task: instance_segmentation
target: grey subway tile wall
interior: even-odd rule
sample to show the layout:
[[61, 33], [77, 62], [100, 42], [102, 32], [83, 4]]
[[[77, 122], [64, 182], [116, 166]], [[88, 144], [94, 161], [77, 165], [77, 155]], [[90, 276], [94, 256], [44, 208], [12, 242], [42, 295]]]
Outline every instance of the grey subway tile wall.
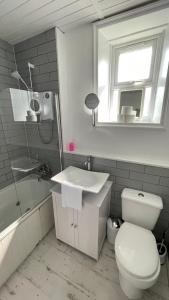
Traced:
[[[9, 92], [9, 87], [18, 88], [18, 84], [16, 80], [11, 77], [11, 72], [16, 69], [15, 61], [14, 52], [13, 46], [6, 42], [7, 41], [0, 40], [0, 189], [14, 182], [13, 174], [11, 169], [10, 156], [11, 153], [16, 154], [15, 150], [17, 151], [20, 146], [20, 139], [24, 135], [23, 131], [24, 131], [23, 125], [15, 124], [13, 121], [12, 109]], [[15, 149], [12, 149], [12, 144], [15, 143]]]
[[[162, 197], [163, 201], [164, 208], [161, 213], [158, 221], [154, 231], [157, 239], [161, 238], [164, 230], [166, 229], [169, 224], [169, 169], [154, 167], [141, 164], [130, 163], [108, 159], [93, 157], [92, 170], [94, 171], [107, 172], [111, 174], [109, 179], [113, 181], [111, 203], [111, 215], [115, 217], [122, 217], [121, 204], [121, 194], [122, 190], [126, 187], [141, 190], [147, 192], [156, 194]], [[84, 168], [84, 163], [86, 159], [86, 156], [66, 153], [64, 153], [64, 168], [71, 165], [79, 167]], [[168, 239], [169, 242], [169, 236]]]
[[[54, 28], [45, 32], [19, 43], [14, 46], [16, 57], [16, 61], [18, 70], [23, 78], [27, 83], [29, 87], [30, 85], [28, 67], [28, 61], [36, 66], [32, 71], [33, 90], [39, 92], [47, 91], [51, 91], [54, 93], [58, 93], [58, 75], [57, 62], [56, 43], [55, 30]], [[35, 123], [36, 124], [25, 123], [26, 132], [30, 153], [33, 158], [38, 158], [49, 164], [50, 168], [51, 168], [53, 173], [59, 172], [60, 168], [58, 145], [58, 136], [56, 116], [55, 105], [54, 106], [53, 139], [50, 144], [44, 144], [41, 139], [39, 135], [38, 125]], [[50, 136], [52, 131], [52, 127], [51, 123], [43, 123], [39, 125], [42, 135], [45, 140], [48, 140]], [[21, 83], [21, 88], [25, 90], [25, 88]]]
[[[12, 173], [11, 166], [14, 160], [22, 156], [28, 156], [27, 141], [25, 133], [25, 128], [23, 123], [21, 122], [15, 122], [13, 118], [13, 114], [10, 96], [10, 92], [9, 89], [5, 89], [0, 93], [1, 99], [0, 103], [1, 113], [0, 112], [4, 137], [4, 141], [6, 146], [6, 154], [8, 155], [9, 165], [8, 163], [9, 173], [8, 177], [9, 179], [10, 177], [11, 183], [15, 180], [22, 179], [25, 175], [26, 174], [16, 172]], [[9, 184], [9, 180], [5, 182], [4, 181], [4, 186], [8, 185]], [[5, 171], [3, 167], [4, 173]], [[2, 137], [1, 140], [2, 142]]]
[[[31, 38], [19, 43], [14, 46], [16, 57], [16, 61], [18, 70], [25, 81], [30, 85], [29, 78], [29, 74], [28, 67], [27, 63], [29, 62], [35, 65], [35, 69], [32, 70], [33, 78], [33, 87], [34, 91], [43, 91], [50, 90], [56, 93], [58, 92], [58, 75], [57, 64], [56, 45], [55, 30], [54, 28], [50, 30], [35, 36]], [[23, 90], [26, 87], [22, 86]]]
[[165, 177], [160, 177], [160, 185], [167, 186], [168, 188], [169, 184], [169, 178]]
[[133, 163], [129, 163], [120, 161], [117, 161], [117, 168], [125, 169], [139, 172], [144, 173], [144, 166], [142, 165], [137, 164]]
[[[11, 166], [12, 161], [23, 156], [27, 156], [30, 154], [34, 157], [48, 163], [54, 174], [60, 170], [58, 146], [58, 138], [56, 116], [53, 125], [53, 140], [49, 145], [43, 144], [39, 136], [37, 124], [31, 124], [20, 122], [14, 122], [11, 100], [9, 88], [19, 88], [19, 83], [21, 89], [25, 89], [25, 87], [15, 79], [11, 77], [11, 72], [17, 69], [30, 87], [28, 69], [28, 61], [36, 65], [33, 71], [33, 87], [35, 91], [51, 91], [54, 93], [58, 93], [58, 79], [57, 62], [56, 47], [55, 30], [53, 29], [26, 40], [14, 46], [14, 47], [8, 43], [0, 39], [0, 108], [1, 112], [0, 129], [0, 188], [4, 187], [16, 180], [18, 180], [26, 175], [16, 172], [12, 173]], [[39, 124], [41, 133], [45, 140], [48, 140], [52, 129], [50, 124]]]
[[143, 182], [155, 184], [159, 184], [160, 178], [160, 177], [155, 175], [145, 174], [137, 172], [132, 172], [131, 170], [130, 174], [130, 178], [143, 181]]
[[14, 88], [17, 87], [17, 83], [15, 79], [11, 77], [11, 72], [16, 69], [14, 54], [14, 51], [12, 45], [11, 45], [5, 41], [4, 41], [0, 39], [0, 91], [4, 90], [5, 88], [14, 87]]
[[169, 177], [169, 169], [154, 167], [150, 166], [146, 166], [145, 168], [145, 172], [148, 174], [157, 175], [165, 177]]
[[31, 157], [37, 157], [37, 152], [38, 154], [38, 159], [43, 162], [46, 162], [52, 171], [53, 174], [56, 174], [60, 172], [60, 168], [59, 153], [58, 156], [56, 150], [52, 150], [48, 151], [47, 149], [31, 147], [29, 149]]

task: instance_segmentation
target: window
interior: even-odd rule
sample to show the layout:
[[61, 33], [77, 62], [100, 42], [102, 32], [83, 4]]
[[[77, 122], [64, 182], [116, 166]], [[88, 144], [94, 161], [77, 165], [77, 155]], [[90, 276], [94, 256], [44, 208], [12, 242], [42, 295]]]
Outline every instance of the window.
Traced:
[[123, 45], [119, 45], [115, 47], [112, 46], [112, 60], [110, 85], [110, 92], [111, 96], [110, 100], [110, 104], [112, 115], [110, 112], [110, 120], [113, 122], [123, 122], [122, 110], [124, 111], [123, 107], [127, 107], [128, 106], [132, 107], [134, 118], [136, 122], [148, 122], [149, 118], [149, 114], [147, 112], [150, 106], [151, 98], [154, 94], [155, 90], [155, 86], [156, 76], [158, 72], [157, 67], [158, 57], [160, 54], [157, 50], [159, 42], [160, 36], [156, 36], [154, 37], [150, 37], [144, 40], [138, 41], [134, 43], [130, 43]]
[[117, 82], [120, 83], [136, 81], [147, 80], [150, 78], [150, 74], [152, 62], [152, 57], [153, 47], [151, 46], [143, 46], [141, 47], [137, 46], [137, 49], [123, 49], [123, 52], [120, 53], [118, 57], [118, 61], [117, 70], [118, 74], [117, 75]]
[[141, 126], [160, 127], [163, 125], [166, 108], [166, 104], [169, 98], [168, 86], [169, 78], [169, 22], [168, 17], [169, 11], [169, 7], [163, 9], [159, 8], [155, 11], [140, 12], [139, 9], [136, 14], [132, 12], [127, 12], [97, 23], [94, 25], [94, 83], [95, 91], [100, 99], [100, 103], [97, 110], [97, 122], [98, 126], [109, 126], [114, 125], [125, 126], [125, 123], [136, 123], [128, 125], [137, 126]]

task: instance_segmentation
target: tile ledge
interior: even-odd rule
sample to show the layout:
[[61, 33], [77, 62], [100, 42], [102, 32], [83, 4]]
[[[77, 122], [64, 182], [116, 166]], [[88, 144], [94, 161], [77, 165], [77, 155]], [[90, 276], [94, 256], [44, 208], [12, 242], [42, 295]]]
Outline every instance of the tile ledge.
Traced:
[[114, 155], [108, 155], [100, 153], [91, 152], [83, 151], [76, 151], [72, 152], [65, 150], [64, 149], [64, 153], [73, 154], [71, 155], [76, 155], [91, 156], [99, 158], [115, 160], [115, 161], [119, 161], [129, 163], [139, 164], [141, 165], [150, 166], [154, 167], [165, 168], [169, 169], [169, 161], [164, 162], [156, 161], [157, 162], [152, 161], [148, 161], [143, 159], [141, 160], [133, 159], [125, 157], [121, 157]]

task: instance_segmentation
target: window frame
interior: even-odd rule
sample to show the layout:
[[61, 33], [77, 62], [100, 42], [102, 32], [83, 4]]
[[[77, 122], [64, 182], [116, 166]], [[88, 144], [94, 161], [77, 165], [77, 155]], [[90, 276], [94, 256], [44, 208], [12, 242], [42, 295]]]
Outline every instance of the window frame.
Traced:
[[[152, 37], [145, 39], [141, 39], [134, 42], [133, 41], [125, 44], [123, 44], [113, 47], [115, 49], [112, 49], [112, 54], [114, 57], [113, 61], [115, 62], [114, 73], [115, 74], [113, 77], [114, 81], [113, 84], [115, 88], [118, 86], [127, 86], [131, 85], [131, 86], [135, 83], [139, 82], [143, 82], [145, 86], [145, 84], [149, 84], [153, 79], [154, 70], [155, 66], [155, 60], [157, 52], [157, 48], [158, 40], [159, 36], [155, 37], [150, 36]], [[139, 49], [143, 49], [149, 46], [152, 46], [152, 54], [150, 70], [150, 74], [148, 79], [143, 79], [132, 81], [118, 82], [118, 65], [120, 54], [127, 52], [131, 49], [135, 50]], [[113, 65], [111, 65], [111, 70], [113, 67]]]
[[[137, 117], [137, 121], [141, 120], [143, 111], [145, 91], [147, 87], [152, 87], [151, 98], [151, 107], [154, 112], [154, 105], [153, 96], [155, 99], [156, 89], [156, 84], [159, 73], [159, 69], [158, 67], [160, 63], [162, 53], [161, 48], [161, 44], [163, 44], [164, 35], [162, 31], [161, 33], [156, 34], [143, 38], [137, 39], [124, 43], [119, 44], [114, 47], [112, 43], [110, 46], [110, 52], [109, 63], [110, 67], [109, 90], [109, 120], [112, 119], [111, 115], [113, 103], [112, 99], [114, 90], [119, 90], [119, 104], [120, 102], [120, 97], [121, 91], [128, 90], [132, 90], [141, 89], [143, 90], [143, 94], [141, 106], [141, 110], [140, 117]], [[153, 50], [150, 71], [150, 77], [146, 80], [132, 81], [116, 83], [118, 75], [118, 70], [117, 66], [118, 64], [118, 60], [116, 54], [119, 49], [130, 49], [136, 46], [141, 44], [148, 45], [153, 45]], [[114, 121], [109, 122], [113, 124], [119, 123]]]
[[[138, 17], [138, 18], [143, 17], [152, 13], [159, 12], [164, 9], [169, 8], [169, 4], [166, 0], [162, 0], [161, 2], [150, 3], [145, 6], [144, 5], [140, 11], [140, 8], [136, 8], [127, 11], [121, 12], [107, 19], [95, 22], [93, 25], [94, 44], [93, 47], [93, 75], [94, 79], [93, 84], [93, 88], [96, 94], [99, 94], [98, 77], [98, 65], [99, 59], [98, 52], [99, 31], [103, 28], [107, 26], [120, 23]], [[142, 128], [146, 128], [164, 130], [167, 118], [166, 111], [166, 107], [169, 101], [169, 93], [168, 89], [169, 79], [169, 69], [168, 67], [164, 88], [165, 88], [163, 100], [162, 110], [160, 116], [160, 122], [156, 122], [130, 123], [131, 124], [113, 122], [107, 117], [107, 121], [98, 121], [98, 110], [96, 110], [96, 127], [111, 127]], [[150, 31], [150, 33], [156, 34], [164, 32], [164, 37], [169, 24], [166, 20], [165, 24], [158, 26], [154, 21], [155, 26], [150, 28], [144, 30], [146, 31]], [[106, 100], [109, 106], [111, 97], [110, 92], [110, 83], [109, 81], [108, 96]], [[109, 78], [111, 78], [111, 71], [109, 68]], [[161, 48], [161, 53], [163, 53], [163, 47], [159, 47]], [[163, 40], [166, 42], [166, 38]], [[110, 48], [109, 52], [112, 50]]]

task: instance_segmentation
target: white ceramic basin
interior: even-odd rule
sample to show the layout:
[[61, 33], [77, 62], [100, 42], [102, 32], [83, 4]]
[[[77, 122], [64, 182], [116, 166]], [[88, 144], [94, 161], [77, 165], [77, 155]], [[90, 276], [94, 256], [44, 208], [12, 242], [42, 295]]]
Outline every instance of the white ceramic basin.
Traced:
[[110, 175], [107, 173], [102, 173], [89, 171], [81, 169], [76, 167], [70, 166], [58, 174], [51, 178], [51, 180], [56, 182], [70, 186], [75, 186], [73, 187], [81, 188], [82, 190], [94, 193], [98, 193], [100, 191]]

